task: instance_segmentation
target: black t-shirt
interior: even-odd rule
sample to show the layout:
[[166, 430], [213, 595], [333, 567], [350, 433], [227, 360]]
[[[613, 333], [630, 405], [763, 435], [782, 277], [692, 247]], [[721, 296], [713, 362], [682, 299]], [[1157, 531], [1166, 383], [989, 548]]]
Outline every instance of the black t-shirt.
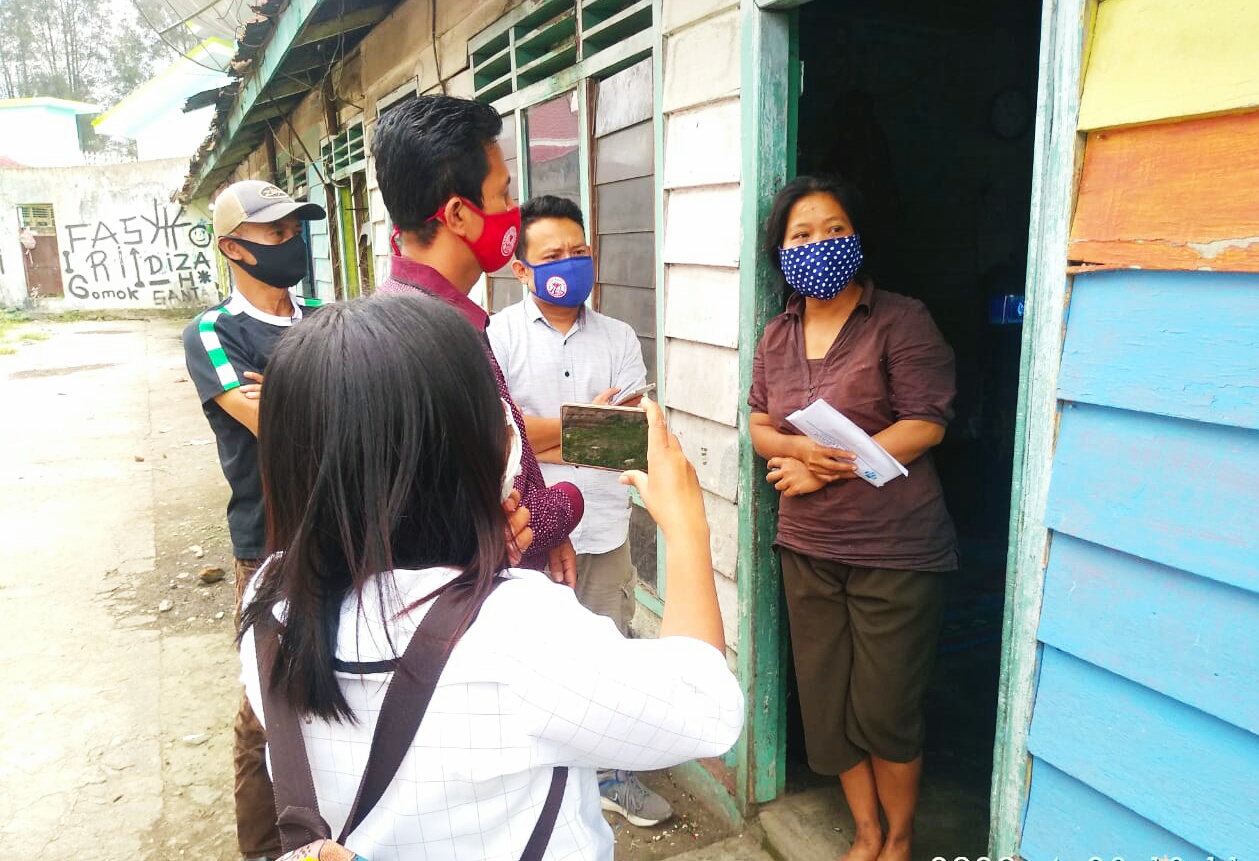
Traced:
[[265, 552], [266, 540], [262, 490], [256, 439], [251, 431], [221, 408], [214, 400], [218, 395], [250, 382], [243, 374], [248, 371], [263, 373], [278, 337], [302, 316], [302, 312], [319, 306], [320, 300], [294, 297], [295, 312], [293, 318], [281, 318], [259, 311], [234, 291], [227, 300], [203, 312], [184, 329], [183, 338], [187, 368], [201, 400], [204, 413], [216, 437], [220, 463], [231, 490], [227, 516], [235, 557], [239, 559], [261, 559]]

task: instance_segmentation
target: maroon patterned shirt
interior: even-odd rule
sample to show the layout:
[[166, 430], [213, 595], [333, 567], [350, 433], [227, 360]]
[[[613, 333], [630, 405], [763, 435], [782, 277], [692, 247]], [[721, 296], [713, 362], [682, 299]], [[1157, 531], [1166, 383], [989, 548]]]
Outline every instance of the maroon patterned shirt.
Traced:
[[[522, 504], [530, 511], [530, 525], [534, 533], [533, 542], [519, 563], [520, 567], [543, 569], [547, 566], [549, 551], [562, 543], [581, 519], [584, 509], [584, 501], [577, 487], [565, 481], [547, 488], [532, 448], [523, 434], [522, 472], [515, 485], [521, 494]], [[483, 337], [489, 322], [488, 314], [454, 286], [438, 270], [424, 264], [395, 255], [392, 259], [390, 276], [377, 288], [376, 295], [404, 295], [422, 293], [444, 301], [460, 312]], [[502, 372], [486, 340], [485, 351], [495, 376], [501, 397], [509, 404], [517, 427], [523, 431], [525, 426], [522, 415], [510, 395]]]

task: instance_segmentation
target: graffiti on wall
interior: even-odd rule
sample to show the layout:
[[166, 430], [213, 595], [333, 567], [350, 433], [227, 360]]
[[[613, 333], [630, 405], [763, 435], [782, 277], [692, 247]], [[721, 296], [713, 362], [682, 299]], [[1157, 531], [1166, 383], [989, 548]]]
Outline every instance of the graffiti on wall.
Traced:
[[106, 300], [146, 306], [188, 305], [204, 304], [216, 297], [210, 231], [204, 223], [187, 220], [183, 207], [161, 203], [154, 199], [149, 210], [82, 223], [59, 225], [62, 272], [66, 295], [77, 299]]

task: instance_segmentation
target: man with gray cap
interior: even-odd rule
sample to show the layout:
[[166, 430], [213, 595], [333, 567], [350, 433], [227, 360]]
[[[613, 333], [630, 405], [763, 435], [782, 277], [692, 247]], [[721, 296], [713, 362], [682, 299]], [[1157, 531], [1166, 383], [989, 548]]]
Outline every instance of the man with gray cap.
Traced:
[[[235, 559], [237, 616], [243, 590], [264, 556], [266, 543], [262, 486], [257, 457], [258, 386], [276, 339], [320, 301], [296, 295], [292, 290], [307, 274], [310, 256], [302, 234], [302, 221], [325, 219], [325, 210], [316, 204], [297, 202], [274, 184], [250, 179], [233, 184], [221, 192], [214, 203], [214, 233], [231, 272], [233, 287], [227, 299], [202, 313], [186, 327], [183, 337], [187, 367], [216, 440], [220, 462], [231, 489], [227, 515]], [[238, 840], [242, 858], [274, 858], [281, 853], [272, 788], [265, 761], [265, 732], [243, 696], [235, 727], [235, 798]]]

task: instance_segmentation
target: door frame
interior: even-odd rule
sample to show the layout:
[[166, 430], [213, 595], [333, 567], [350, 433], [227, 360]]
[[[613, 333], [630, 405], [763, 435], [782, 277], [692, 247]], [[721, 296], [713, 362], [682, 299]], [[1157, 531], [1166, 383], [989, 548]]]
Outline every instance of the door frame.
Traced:
[[994, 857], [1017, 857], [1031, 778], [1031, 762], [1027, 747], [1041, 648], [1037, 638], [1050, 536], [1045, 520], [1059, 412], [1058, 375], [1072, 278], [1066, 272], [1068, 242], [1085, 139], [1077, 130], [1080, 98], [1087, 61], [1087, 44], [1099, 0], [1043, 0], [1025, 306], [1016, 418], [1014, 464], [996, 732], [990, 803], [989, 853]]
[[[787, 634], [785, 611], [781, 598], [779, 565], [770, 540], [775, 531], [777, 498], [764, 481], [764, 465], [750, 442], [750, 406], [741, 397], [738, 414], [739, 445], [737, 590], [739, 607], [738, 671], [748, 702], [745, 728], [736, 747], [736, 801], [742, 810], [777, 797], [784, 791], [786, 743], [785, 674]], [[795, 14], [761, 6], [754, 0], [741, 0], [741, 64], [740, 97], [742, 149], [742, 234], [739, 261], [739, 391], [751, 389], [753, 349], [769, 319], [780, 310], [773, 269], [758, 240], [760, 226], [768, 214], [770, 199], [795, 168], [795, 107], [799, 78], [794, 36]]]
[[[1057, 422], [1057, 377], [1070, 281], [1066, 271], [1066, 251], [1084, 139], [1076, 130], [1087, 51], [1097, 0], [1043, 0], [1026, 285], [1026, 311], [1021, 352], [1008, 555], [991, 806], [990, 855], [1016, 858], [1030, 780], [1027, 745], [1040, 649], [1036, 638], [1049, 536], [1045, 516]], [[740, 385], [750, 385], [752, 348], [774, 308], [774, 279], [756, 236], [770, 197], [793, 171], [799, 66], [794, 37], [794, 9], [811, 0], [742, 0], [743, 235], [740, 274]], [[778, 565], [766, 536], [772, 534], [773, 508], [747, 434], [749, 409], [740, 406], [739, 567], [740, 635], [739, 669], [749, 700], [747, 728], [738, 748], [738, 801], [741, 808], [776, 797], [783, 789], [785, 748], [784, 681], [781, 668], [787, 633], [780, 600]]]

